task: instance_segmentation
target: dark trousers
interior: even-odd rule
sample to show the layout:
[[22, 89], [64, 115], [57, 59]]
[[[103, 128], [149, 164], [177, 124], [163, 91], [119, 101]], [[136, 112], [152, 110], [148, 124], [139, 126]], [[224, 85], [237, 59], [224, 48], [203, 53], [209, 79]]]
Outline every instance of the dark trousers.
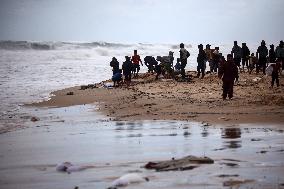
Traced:
[[245, 65], [246, 66], [248, 70], [249, 65], [248, 67], [248, 58], [242, 58], [242, 63], [243, 69]]
[[272, 72], [272, 78], [271, 85], [273, 88], [274, 85], [275, 80], [276, 82], [277, 87], [279, 87], [279, 77], [278, 72]]
[[213, 60], [212, 62], [212, 66], [210, 68], [210, 72], [217, 72], [218, 70], [219, 64], [217, 60]]
[[198, 75], [197, 75], [199, 78], [201, 72], [202, 74], [202, 79], [204, 77], [205, 73], [205, 62], [198, 62], [197, 71], [198, 71]]
[[223, 96], [222, 94], [223, 99], [226, 99], [228, 95], [229, 98], [231, 98], [233, 97], [233, 91], [234, 81], [223, 81]]
[[181, 59], [181, 73], [183, 80], [185, 77], [185, 68], [187, 64], [187, 59]]
[[261, 57], [260, 56], [258, 65], [256, 71], [258, 74], [260, 69], [261, 67], [264, 75], [265, 74], [266, 66], [266, 57]]

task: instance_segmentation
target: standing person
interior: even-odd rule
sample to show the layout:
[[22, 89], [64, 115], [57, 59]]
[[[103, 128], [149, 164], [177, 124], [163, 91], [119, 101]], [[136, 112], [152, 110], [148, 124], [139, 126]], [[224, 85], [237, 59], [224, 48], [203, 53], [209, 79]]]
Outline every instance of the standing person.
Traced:
[[248, 71], [249, 69], [249, 74], [251, 74], [251, 73], [255, 67], [258, 63], [258, 61], [257, 57], [254, 56], [254, 53], [252, 53], [250, 57], [249, 55], [249, 64]]
[[282, 70], [284, 70], [284, 43], [281, 39], [279, 46], [276, 48], [275, 53], [276, 51], [276, 56], [282, 63]]
[[257, 69], [256, 70], [258, 74], [259, 72], [260, 67], [262, 67], [264, 76], [265, 74], [267, 60], [268, 50], [267, 48], [264, 40], [262, 40], [261, 44], [262, 45], [258, 47], [257, 51], [257, 55], [259, 62]]
[[131, 78], [131, 73], [133, 69], [133, 67], [132, 63], [130, 59], [130, 57], [126, 56], [125, 57], [126, 61], [124, 62], [123, 62], [122, 66], [123, 74], [125, 78], [125, 82], [128, 88], [129, 84], [130, 86]]
[[212, 45], [208, 44], [207, 43], [205, 51], [207, 59], [207, 61], [209, 64], [210, 69], [211, 71], [212, 63], [212, 55], [213, 51], [214, 50], [210, 49], [210, 46]]
[[133, 55], [131, 60], [133, 63], [134, 78], [135, 77], [139, 78], [138, 77], [138, 74], [140, 70], [140, 64], [139, 64], [140, 62], [142, 67], [143, 65], [143, 64], [141, 60], [139, 55], [137, 54], [137, 50], [134, 50], [134, 55]]
[[185, 79], [185, 68], [187, 64], [187, 60], [190, 55], [190, 54], [185, 48], [183, 43], [181, 43], [180, 46], [180, 52], [179, 50], [180, 54], [181, 68], [181, 74], [183, 79]]
[[234, 41], [234, 45], [231, 52], [233, 56], [234, 59], [233, 59], [235, 63], [239, 68], [241, 71], [240, 67], [240, 64], [242, 56], [242, 49], [239, 45], [238, 47], [237, 41]]
[[244, 67], [245, 65], [248, 70], [249, 68], [248, 63], [250, 52], [249, 48], [247, 47], [246, 43], [242, 43], [242, 68], [244, 73]]
[[115, 57], [113, 57], [111, 63], [110, 61], [110, 65], [113, 69], [112, 68], [113, 74], [114, 76], [119, 70], [119, 63]]
[[272, 45], [274, 44], [270, 45], [269, 56], [269, 63], [274, 63], [276, 59], [276, 54], [274, 50], [274, 45]]
[[279, 59], [278, 58], [275, 64], [272, 64], [273, 69], [272, 74], [271, 88], [273, 88], [275, 80], [278, 88], [279, 86], [279, 73], [281, 69], [281, 60]]
[[224, 61], [220, 66], [219, 73], [218, 71], [218, 76], [223, 82], [223, 93], [222, 95], [224, 101], [227, 97], [228, 96], [230, 100], [233, 96], [233, 91], [234, 81], [238, 76], [238, 69], [233, 60], [233, 56], [230, 54], [228, 54], [227, 57], [227, 61]]
[[197, 78], [201, 77], [200, 76], [200, 72], [202, 73], [202, 77], [200, 78], [204, 78], [205, 72], [205, 67], [206, 59], [207, 59], [205, 51], [203, 50], [203, 46], [201, 43], [199, 46], [198, 44], [199, 53], [197, 59], [198, 66], [197, 67], [198, 75], [197, 73]]
[[210, 71], [211, 73], [215, 72], [217, 73], [217, 72], [219, 65], [220, 58], [219, 47], [215, 47], [215, 50], [213, 51], [212, 58], [212, 68], [211, 66]]

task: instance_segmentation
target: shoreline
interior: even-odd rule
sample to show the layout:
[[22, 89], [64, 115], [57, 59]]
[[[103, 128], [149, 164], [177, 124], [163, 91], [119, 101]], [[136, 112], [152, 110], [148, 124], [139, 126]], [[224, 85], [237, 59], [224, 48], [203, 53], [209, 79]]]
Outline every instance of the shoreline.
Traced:
[[[222, 82], [217, 77], [217, 75], [206, 75], [204, 79], [194, 78], [196, 72], [190, 72], [194, 79], [190, 82], [180, 82], [170, 79], [160, 79], [155, 82], [155, 76], [147, 73], [140, 74], [138, 79], [133, 80], [133, 85], [128, 89], [124, 86], [116, 88], [103, 88], [102, 82], [95, 85], [99, 88], [88, 88], [84, 90], [79, 86], [64, 89], [53, 92], [49, 100], [30, 104], [27, 106], [46, 107], [66, 107], [70, 106], [96, 103], [98, 106], [97, 110], [113, 120], [121, 121], [146, 120], [171, 120], [190, 121], [205, 122], [211, 124], [269, 123], [280, 124], [284, 123], [284, 100], [283, 79], [280, 78], [280, 88], [269, 89], [270, 77], [260, 75], [241, 73], [238, 85], [234, 87], [234, 99], [223, 101], [221, 97], [222, 89]], [[72, 91], [73, 95], [66, 95]]]

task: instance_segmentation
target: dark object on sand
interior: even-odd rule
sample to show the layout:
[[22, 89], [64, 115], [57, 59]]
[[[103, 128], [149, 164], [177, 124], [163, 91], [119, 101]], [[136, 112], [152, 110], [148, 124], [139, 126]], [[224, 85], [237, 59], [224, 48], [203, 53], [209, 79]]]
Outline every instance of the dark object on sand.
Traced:
[[81, 86], [80, 90], [84, 90], [90, 88], [90, 89], [97, 88], [99, 88], [95, 85], [97, 84], [89, 84], [87, 85], [81, 85]]
[[74, 92], [69, 92], [65, 95], [74, 95]]
[[36, 117], [32, 117], [31, 120], [33, 122], [39, 121], [40, 119]]
[[144, 168], [149, 169], [154, 169], [157, 171], [177, 171], [190, 170], [195, 168], [199, 166], [195, 164], [212, 164], [215, 162], [211, 158], [205, 157], [187, 156], [179, 159], [175, 159], [164, 161], [152, 162], [148, 162], [144, 167]]

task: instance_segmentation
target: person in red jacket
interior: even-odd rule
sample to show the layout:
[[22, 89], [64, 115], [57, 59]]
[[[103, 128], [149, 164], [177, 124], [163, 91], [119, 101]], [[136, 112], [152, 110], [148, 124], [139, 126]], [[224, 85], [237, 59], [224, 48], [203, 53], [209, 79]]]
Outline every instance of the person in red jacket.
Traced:
[[234, 63], [233, 56], [230, 54], [228, 54], [227, 57], [227, 61], [223, 61], [220, 65], [218, 76], [223, 82], [223, 92], [222, 96], [224, 101], [227, 97], [228, 96], [230, 100], [233, 96], [233, 91], [234, 81], [238, 76], [238, 68], [236, 64]]
[[140, 62], [142, 67], [143, 65], [143, 64], [140, 57], [137, 53], [137, 50], [134, 50], [134, 55], [133, 55], [131, 60], [133, 64], [133, 67], [134, 77], [137, 77], [138, 79], [138, 75], [140, 68], [140, 64], [139, 64]]

